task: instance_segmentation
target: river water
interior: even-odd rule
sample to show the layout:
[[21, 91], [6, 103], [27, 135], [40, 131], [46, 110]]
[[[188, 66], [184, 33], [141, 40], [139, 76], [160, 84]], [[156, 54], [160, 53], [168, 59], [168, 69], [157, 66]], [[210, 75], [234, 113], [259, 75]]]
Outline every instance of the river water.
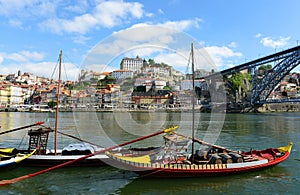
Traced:
[[[68, 167], [55, 170], [14, 184], [7, 186], [0, 187], [0, 194], [297, 194], [300, 190], [300, 127], [300, 113], [277, 113], [255, 114], [218, 114], [196, 113], [195, 134], [197, 138], [212, 141], [219, 145], [238, 150], [259, 149], [284, 146], [293, 140], [294, 144], [290, 157], [284, 162], [274, 167], [260, 171], [238, 175], [218, 177], [166, 179], [150, 178], [138, 178], [136, 174], [132, 172], [111, 167], [78, 168]], [[148, 112], [142, 113], [112, 112], [70, 112], [59, 114], [59, 130], [105, 147], [120, 143], [170, 127], [174, 125], [179, 125], [178, 131], [185, 134], [191, 134], [191, 123], [192, 115], [188, 113], [156, 113]], [[1, 131], [7, 130], [41, 121], [46, 121], [45, 125], [54, 127], [54, 113], [26, 113], [0, 112], [0, 119]], [[20, 131], [0, 136], [0, 147], [8, 147], [27, 148], [28, 139], [25, 130]], [[12, 170], [0, 173], [0, 180], [9, 179], [42, 170], [42, 168], [28, 167], [19, 167]], [[161, 135], [137, 143], [131, 146], [144, 147], [149, 146], [159, 146], [164, 142]], [[75, 141], [59, 136], [59, 149]], [[48, 146], [52, 147], [52, 137]]]

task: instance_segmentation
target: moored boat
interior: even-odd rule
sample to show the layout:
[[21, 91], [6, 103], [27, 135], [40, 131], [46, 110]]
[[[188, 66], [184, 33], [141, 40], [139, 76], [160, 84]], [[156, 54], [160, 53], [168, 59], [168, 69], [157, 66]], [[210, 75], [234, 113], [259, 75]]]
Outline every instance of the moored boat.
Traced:
[[37, 150], [33, 150], [30, 154], [24, 154], [17, 152], [18, 151], [14, 148], [0, 148], [0, 168], [1, 170], [5, 170], [10, 169], [16, 167], [16, 166], [22, 164], [20, 163], [25, 161], [24, 160], [31, 156]]
[[[106, 166], [110, 161], [109, 157], [103, 152], [99, 153], [97, 152], [106, 148], [99, 146], [92, 143], [58, 131], [60, 133], [66, 136], [70, 136], [74, 139], [80, 140], [80, 142], [70, 144], [63, 148], [58, 150], [48, 148], [48, 138], [50, 133], [53, 133], [54, 130], [41, 124], [40, 124], [34, 128], [36, 129], [30, 129], [28, 132], [29, 140], [28, 145], [28, 149], [24, 150], [17, 150], [20, 152], [26, 154], [30, 153], [34, 150], [37, 150], [34, 154], [30, 156], [23, 162], [23, 166], [30, 166], [49, 167], [61, 164], [66, 162], [75, 160], [90, 154], [98, 153], [90, 157], [73, 163], [69, 166], [84, 167]], [[153, 153], [161, 148], [159, 147], [136, 148], [132, 148], [124, 149], [126, 148], [117, 147], [111, 151], [115, 153], [120, 153], [132, 156], [133, 155], [140, 155]]]
[[[131, 170], [143, 176], [160, 177], [189, 177], [212, 176], [242, 173], [261, 169], [273, 166], [286, 160], [291, 152], [292, 142], [288, 146], [277, 148], [271, 148], [260, 150], [252, 150], [245, 152], [241, 152], [230, 150], [224, 147], [208, 143], [199, 139], [195, 138], [195, 101], [192, 101], [192, 135], [191, 137], [172, 132], [164, 136], [164, 140], [165, 144], [164, 149], [154, 154], [149, 154], [137, 156], [120, 155], [112, 153], [108, 151], [106, 153], [113, 162], [113, 165], [126, 169]], [[196, 100], [195, 91], [195, 84], [194, 57], [193, 44], [191, 45], [192, 67], [192, 77], [193, 95], [192, 100]], [[196, 148], [195, 144], [199, 144]]]
[[[142, 176], [153, 177], [191, 177], [212, 176], [216, 176], [241, 173], [254, 171], [270, 167], [278, 164], [287, 159], [291, 151], [292, 146], [292, 142], [288, 145], [284, 147], [263, 149], [264, 150], [250, 150], [246, 152], [240, 152], [229, 150], [223, 147], [207, 143], [197, 139], [193, 140], [186, 136], [174, 134], [172, 135], [168, 135], [164, 137], [166, 145], [163, 152], [150, 155], [150, 154], [131, 157], [129, 156], [124, 156], [107, 152], [106, 153], [116, 166], [131, 170]], [[199, 149], [193, 155], [186, 152], [188, 145], [193, 141], [200, 144]]]

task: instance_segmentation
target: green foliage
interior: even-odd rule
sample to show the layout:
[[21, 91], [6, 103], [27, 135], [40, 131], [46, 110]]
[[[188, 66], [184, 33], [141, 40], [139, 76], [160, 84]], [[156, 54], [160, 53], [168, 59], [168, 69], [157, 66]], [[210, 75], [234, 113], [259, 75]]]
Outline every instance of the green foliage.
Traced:
[[48, 102], [48, 106], [51, 108], [54, 108], [56, 105], [56, 101], [51, 100], [51, 101]]
[[262, 70], [266, 71], [267, 70], [271, 70], [272, 69], [272, 65], [270, 64], [266, 64], [268, 65], [261, 65], [258, 69], [258, 70]]
[[168, 82], [165, 84], [167, 85], [162, 88], [165, 90], [173, 91], [172, 87], [171, 87], [169, 82]]
[[171, 87], [169, 86], [164, 86], [163, 89], [166, 90], [173, 91]]
[[99, 80], [97, 83], [97, 89], [105, 87], [109, 84], [114, 84], [116, 81], [114, 78], [107, 75], [106, 75], [104, 79]]
[[77, 83], [73, 85], [69, 85], [68, 89], [69, 88], [71, 90], [83, 90], [87, 88], [90, 84], [90, 82], [80, 82], [78, 83]]
[[236, 73], [231, 76], [233, 77], [228, 78], [228, 82], [230, 82], [234, 89], [237, 90], [242, 86], [244, 78], [245, 80], [246, 78], [249, 82], [251, 78], [251, 75], [247, 73]]
[[155, 65], [155, 63], [154, 59], [149, 59], [148, 62], [148, 64], [152, 66], [153, 65]]
[[157, 67], [169, 68], [170, 66], [167, 64], [163, 62], [159, 63], [157, 63], [153, 60], [155, 59], [148, 59], [148, 63], [145, 59], [143, 62], [143, 66], [144, 68], [148, 66]]
[[134, 90], [133, 92], [146, 92], [146, 86], [137, 86]]

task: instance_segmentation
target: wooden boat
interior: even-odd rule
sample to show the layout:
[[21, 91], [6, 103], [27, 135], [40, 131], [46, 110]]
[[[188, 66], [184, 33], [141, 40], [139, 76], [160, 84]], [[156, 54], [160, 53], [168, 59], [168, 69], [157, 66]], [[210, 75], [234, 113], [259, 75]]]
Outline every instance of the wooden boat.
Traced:
[[[99, 150], [104, 149], [101, 147], [97, 147], [97, 146], [70, 135], [68, 135], [58, 131], [59, 108], [61, 85], [61, 81], [62, 51], [60, 51], [59, 57], [58, 78], [56, 100], [57, 103], [55, 111], [55, 128], [54, 130], [49, 127], [41, 126], [35, 129], [28, 130], [29, 140], [29, 145], [28, 150], [23, 150], [22, 152], [30, 153], [36, 148], [38, 148], [36, 153], [32, 155], [25, 160], [23, 164], [25, 166], [41, 166], [48, 167], [60, 164], [77, 159], [84, 156], [88, 154], [94, 153]], [[109, 158], [103, 153], [102, 154], [98, 154], [73, 164], [71, 166], [100, 166], [105, 165], [104, 161]], [[80, 142], [69, 145], [62, 149], [57, 149], [57, 134], [59, 133], [74, 138], [80, 141]], [[50, 132], [54, 132], [54, 149], [48, 149], [48, 138]]]
[[0, 148], [0, 168], [1, 170], [5, 170], [13, 168], [20, 164], [22, 163], [20, 162], [24, 162], [24, 160], [31, 156], [36, 150], [32, 151], [30, 154], [26, 154], [18, 153], [16, 149], [14, 148]]
[[[50, 167], [61, 164], [81, 158], [87, 155], [97, 153], [90, 157], [73, 163], [68, 166], [82, 167], [86, 167], [105, 166], [111, 161], [108, 157], [104, 152], [99, 153], [97, 152], [106, 149], [98, 146], [86, 141], [77, 143], [70, 144], [64, 148], [56, 151], [53, 149], [51, 150], [47, 149], [48, 134], [54, 131], [50, 128], [42, 127], [37, 129], [28, 131], [28, 135], [30, 136], [29, 143], [29, 149], [21, 152], [28, 152], [33, 150], [33, 148], [39, 146], [39, 148], [36, 153], [32, 155], [24, 161], [23, 166], [31, 166]], [[154, 147], [144, 148], [133, 148], [125, 149], [118, 147], [112, 150], [113, 153], [120, 153], [129, 155], [133, 155], [148, 154], [153, 153], [159, 149]]]
[[[26, 153], [30, 153], [34, 148], [38, 147], [36, 153], [32, 155], [24, 161], [23, 166], [35, 166], [48, 167], [52, 166], [76, 159], [86, 155], [102, 149], [85, 142], [81, 142], [70, 144], [64, 148], [59, 150], [60, 149], [48, 149], [48, 140], [49, 134], [55, 131], [48, 127], [43, 126], [36, 129], [32, 129], [28, 131], [29, 139], [29, 143], [28, 150], [18, 150], [21, 152]], [[100, 166], [105, 165], [105, 160], [108, 157], [104, 154], [99, 154], [79, 162], [72, 165], [74, 166]]]
[[[86, 155], [103, 149], [102, 147], [98, 147], [88, 143], [82, 140], [81, 139], [79, 143], [71, 144], [64, 148], [60, 150], [48, 149], [48, 138], [50, 133], [55, 131], [49, 127], [43, 126], [44, 122], [38, 122], [32, 125], [28, 125], [10, 130], [0, 132], [0, 135], [21, 130], [31, 128], [28, 132], [29, 138], [28, 149], [18, 149], [2, 148], [3, 151], [6, 151], [6, 153], [1, 153], [9, 156], [17, 154], [17, 153], [24, 154], [27, 158], [24, 159], [22, 163], [23, 166], [43, 166], [47, 167], [59, 164], [79, 158]], [[109, 158], [103, 153], [102, 153], [80, 162], [74, 164], [73, 166], [98, 166], [105, 165], [104, 161]], [[119, 151], [116, 148], [115, 151]]]
[[201, 145], [202, 145], [201, 150], [197, 150], [194, 155], [185, 152], [187, 149], [189, 144], [192, 140], [186, 136], [174, 134], [172, 135], [168, 135], [164, 137], [166, 145], [162, 153], [158, 153], [150, 155], [142, 155], [133, 157], [120, 155], [107, 152], [106, 153], [114, 162], [113, 164], [126, 169], [132, 170], [142, 176], [153, 177], [190, 177], [213, 176], [236, 174], [253, 171], [273, 166], [286, 160], [291, 152], [292, 142], [288, 145], [284, 147], [263, 149], [264, 150], [252, 150], [245, 152], [239, 152], [226, 149], [223, 147], [206, 143], [196, 139], [194, 141]]
[[[247, 152], [239, 152], [230, 150], [223, 147], [205, 142], [194, 137], [194, 125], [195, 101], [192, 102], [192, 111], [193, 115], [192, 120], [192, 136], [190, 137], [176, 133], [171, 132], [171, 134], [164, 136], [165, 145], [163, 150], [155, 154], [151, 154], [136, 156], [120, 155], [109, 152], [105, 152], [113, 162], [113, 165], [123, 168], [131, 170], [143, 176], [160, 177], [191, 177], [210, 176], [234, 174], [257, 170], [273, 166], [287, 159], [291, 151], [292, 145], [292, 141], [288, 146], [277, 148], [272, 148], [260, 150], [251, 150]], [[194, 76], [193, 43], [191, 52], [192, 58], [192, 73], [193, 89], [195, 90]], [[199, 149], [195, 151], [195, 144], [200, 144], [197, 148]], [[195, 93], [193, 93], [193, 100], [195, 99]]]

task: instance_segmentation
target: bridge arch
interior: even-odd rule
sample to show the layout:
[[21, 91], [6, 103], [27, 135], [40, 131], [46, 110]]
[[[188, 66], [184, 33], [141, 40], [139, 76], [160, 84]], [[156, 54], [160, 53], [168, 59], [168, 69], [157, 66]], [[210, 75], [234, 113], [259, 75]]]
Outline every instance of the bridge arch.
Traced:
[[[214, 79], [216, 74], [222, 74], [225, 78], [235, 73], [240, 72], [247, 69], [250, 74], [251, 72], [252, 83], [251, 98], [251, 102], [250, 102], [252, 106], [259, 105], [267, 103], [277, 103], [287, 101], [299, 102], [300, 100], [296, 99], [290, 100], [289, 99], [283, 100], [279, 100], [268, 98], [272, 92], [285, 76], [289, 74], [294, 68], [300, 64], [300, 45], [292, 48], [279, 52], [239, 65], [208, 76], [204, 78], [210, 82]], [[262, 78], [259, 78], [257, 69], [259, 66], [268, 64], [269, 63], [275, 63], [271, 70], [266, 73]]]

